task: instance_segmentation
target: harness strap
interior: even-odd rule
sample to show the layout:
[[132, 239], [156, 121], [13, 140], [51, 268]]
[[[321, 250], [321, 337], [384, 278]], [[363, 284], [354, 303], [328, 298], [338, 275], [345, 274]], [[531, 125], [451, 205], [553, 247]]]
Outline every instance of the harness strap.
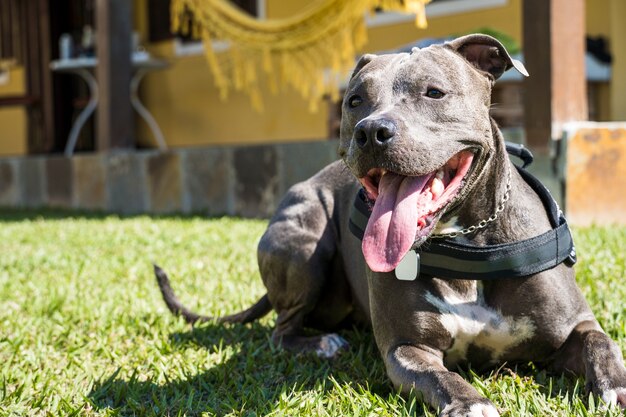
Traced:
[[509, 142], [505, 142], [506, 149], [508, 154], [515, 156], [519, 158], [524, 162], [522, 168], [525, 168], [533, 162], [534, 158], [531, 152], [521, 144]]
[[517, 242], [499, 245], [479, 246], [460, 244], [451, 241], [443, 242], [431, 242], [426, 249], [417, 251], [420, 255], [421, 271], [426, 274], [449, 279], [461, 279], [492, 280], [501, 278], [529, 276], [555, 267], [566, 260], [570, 260], [574, 246], [567, 224], [565, 222], [558, 227], [538, 236]]

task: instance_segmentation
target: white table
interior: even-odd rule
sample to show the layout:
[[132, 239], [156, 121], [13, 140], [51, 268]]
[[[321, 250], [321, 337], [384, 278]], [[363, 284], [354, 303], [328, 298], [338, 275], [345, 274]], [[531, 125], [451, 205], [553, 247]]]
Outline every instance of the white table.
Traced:
[[[87, 106], [83, 109], [74, 122], [70, 131], [65, 149], [65, 156], [72, 156], [80, 131], [97, 106], [99, 94], [97, 81], [92, 72], [96, 67], [98, 62], [96, 57], [69, 58], [50, 62], [50, 67], [52, 71], [78, 74], [86, 83], [89, 90], [89, 98]], [[139, 84], [148, 71], [166, 68], [168, 65], [166, 61], [150, 58], [147, 54], [133, 54], [132, 61], [133, 72], [130, 83], [130, 100], [133, 107], [148, 125], [160, 149], [168, 149], [162, 132], [153, 116], [139, 100], [138, 91]]]

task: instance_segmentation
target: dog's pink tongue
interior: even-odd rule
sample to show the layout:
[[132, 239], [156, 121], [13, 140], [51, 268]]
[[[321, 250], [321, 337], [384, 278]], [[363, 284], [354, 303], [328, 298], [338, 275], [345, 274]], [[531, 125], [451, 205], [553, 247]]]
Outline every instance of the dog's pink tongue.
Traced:
[[428, 175], [420, 177], [407, 177], [389, 173], [381, 178], [378, 189], [379, 193], [366, 228], [362, 243], [362, 248], [365, 259], [371, 270], [377, 272], [388, 272], [394, 270], [411, 247], [415, 239], [418, 227], [418, 202], [421, 191], [432, 176]]

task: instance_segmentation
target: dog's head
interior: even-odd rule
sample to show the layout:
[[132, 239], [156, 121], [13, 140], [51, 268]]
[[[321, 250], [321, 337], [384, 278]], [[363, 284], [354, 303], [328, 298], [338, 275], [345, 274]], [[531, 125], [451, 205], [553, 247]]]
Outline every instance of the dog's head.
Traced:
[[432, 233], [438, 221], [468, 193], [493, 155], [495, 143], [489, 114], [491, 90], [495, 80], [512, 67], [527, 75], [522, 64], [512, 59], [501, 43], [488, 35], [469, 35], [444, 44], [421, 49], [414, 48], [411, 53], [380, 55], [364, 55], [357, 64], [347, 88], [343, 103], [339, 153], [355, 176], [360, 180], [373, 207], [363, 242], [364, 254], [371, 270], [383, 272], [393, 270], [411, 247], [423, 243]]

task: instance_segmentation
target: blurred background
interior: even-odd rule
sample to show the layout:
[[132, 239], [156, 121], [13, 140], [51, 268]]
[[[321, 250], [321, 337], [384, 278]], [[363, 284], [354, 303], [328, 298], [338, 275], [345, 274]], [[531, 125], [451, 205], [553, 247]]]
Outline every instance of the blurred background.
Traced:
[[[264, 108], [260, 112], [245, 91], [231, 91], [223, 101], [205, 57], [206, 51], [198, 35], [171, 32], [171, 0], [0, 0], [0, 205], [15, 207], [58, 207], [122, 213], [200, 213], [209, 215], [270, 216], [286, 189], [335, 159], [341, 113], [340, 102], [330, 95], [322, 97], [315, 112], [294, 88], [281, 88], [275, 95], [267, 84], [259, 84]], [[391, 52], [442, 41], [473, 32], [488, 33], [502, 41], [512, 55], [524, 62], [531, 75], [527, 80], [513, 70], [505, 74], [494, 87], [492, 113], [508, 140], [526, 144], [537, 156], [532, 170], [546, 183], [575, 224], [626, 222], [626, 122], [626, 71], [626, 2], [619, 0], [432, 0], [426, 7], [427, 28], [417, 28], [414, 16], [380, 9], [365, 18], [367, 43], [354, 54]], [[241, 11], [259, 20], [283, 19], [298, 15], [312, 3], [307, 0], [232, 0]], [[211, 41], [217, 55], [231, 47], [220, 39]]]

